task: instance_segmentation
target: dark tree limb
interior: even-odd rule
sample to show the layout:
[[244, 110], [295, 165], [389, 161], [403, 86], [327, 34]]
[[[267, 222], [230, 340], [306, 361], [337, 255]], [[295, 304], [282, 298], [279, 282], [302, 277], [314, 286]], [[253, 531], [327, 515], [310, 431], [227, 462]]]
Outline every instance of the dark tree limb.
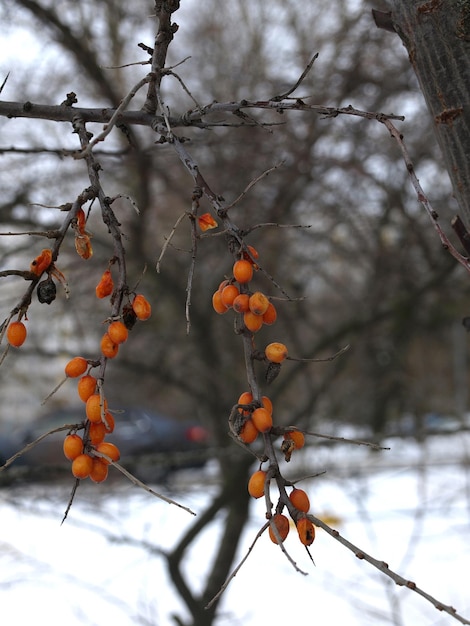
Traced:
[[433, 120], [436, 134], [453, 187], [454, 194], [465, 222], [470, 225], [470, 35], [470, 2], [466, 0], [457, 0], [451, 2], [440, 0], [433, 0], [426, 2], [419, 0], [389, 0], [392, 24], [407, 49], [410, 61], [416, 74]]

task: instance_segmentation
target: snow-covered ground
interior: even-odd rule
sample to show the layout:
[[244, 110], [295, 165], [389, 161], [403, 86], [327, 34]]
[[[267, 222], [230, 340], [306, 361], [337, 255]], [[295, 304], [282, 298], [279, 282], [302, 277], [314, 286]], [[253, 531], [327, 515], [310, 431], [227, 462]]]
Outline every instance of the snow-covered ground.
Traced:
[[[175, 624], [170, 614], [185, 615], [185, 611], [169, 583], [163, 559], [158, 556], [158, 549], [169, 550], [193, 518], [187, 512], [158, 500], [127, 483], [82, 486], [66, 523], [60, 524], [71, 485], [33, 485], [0, 490], [0, 604], [3, 614], [16, 626], [46, 621], [49, 626], [89, 626], [108, 622], [120, 626]], [[468, 473], [470, 434], [432, 438], [423, 448], [410, 441], [392, 440], [390, 451], [377, 453], [363, 447], [341, 445], [312, 451], [307, 454], [317, 470], [324, 469], [328, 473], [302, 483], [311, 496], [313, 513], [331, 520], [331, 525], [363, 550], [388, 563], [390, 567], [470, 619], [470, 597], [468, 581], [470, 558], [470, 485]], [[306, 576], [298, 573], [266, 536], [262, 536], [245, 564], [225, 592], [219, 624], [241, 625], [298, 623], [358, 626], [383, 624], [441, 626], [458, 623], [407, 589], [399, 588], [365, 562], [358, 559], [320, 529], [312, 548], [314, 566], [293, 532], [287, 538], [286, 547]], [[179, 475], [172, 496], [196, 512], [201, 512], [215, 487], [210, 467], [205, 472]], [[212, 554], [212, 546], [219, 530], [217, 519], [188, 554], [185, 569], [193, 587], [200, 588]], [[238, 559], [242, 559], [264, 519], [263, 501], [254, 502]]]

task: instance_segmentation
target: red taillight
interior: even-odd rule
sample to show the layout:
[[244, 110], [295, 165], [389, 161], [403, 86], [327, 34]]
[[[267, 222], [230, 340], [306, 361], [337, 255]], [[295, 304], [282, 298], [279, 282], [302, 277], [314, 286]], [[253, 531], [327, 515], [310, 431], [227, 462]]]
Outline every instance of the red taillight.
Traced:
[[201, 426], [191, 426], [186, 431], [186, 437], [189, 441], [197, 443], [201, 443], [207, 441], [209, 437], [209, 434], [207, 430]]

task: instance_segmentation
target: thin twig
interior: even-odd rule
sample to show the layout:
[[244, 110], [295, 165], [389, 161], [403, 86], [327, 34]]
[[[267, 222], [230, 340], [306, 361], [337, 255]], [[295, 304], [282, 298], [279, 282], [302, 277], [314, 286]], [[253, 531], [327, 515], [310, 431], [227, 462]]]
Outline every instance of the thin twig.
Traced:
[[377, 119], [384, 124], [389, 131], [391, 135], [397, 142], [401, 151], [410, 178], [417, 195], [418, 200], [427, 212], [444, 248], [449, 251], [452, 256], [470, 273], [470, 259], [460, 254], [450, 241], [442, 229], [438, 221], [439, 216], [432, 206], [428, 198], [421, 187], [402, 135], [398, 129], [394, 125], [387, 117], [378, 117]]
[[281, 162], [266, 170], [260, 174], [260, 175], [250, 182], [240, 195], [230, 204], [226, 208], [227, 212], [229, 210], [241, 201], [244, 196], [249, 192], [249, 190], [261, 180], [269, 175], [273, 171], [284, 165], [285, 161], [281, 161]]
[[58, 432], [78, 430], [83, 428], [83, 424], [67, 424], [53, 429], [41, 435], [33, 441], [26, 445], [7, 460], [5, 462], [0, 468], [0, 472], [6, 469], [18, 458], [29, 451], [47, 437]]
[[300, 85], [306, 77], [310, 71], [316, 59], [318, 58], [319, 54], [315, 53], [311, 60], [309, 62], [299, 78], [296, 82], [293, 87], [286, 92], [278, 96], [271, 98], [272, 101], [279, 101], [283, 100], [292, 94]]
[[322, 358], [300, 358], [289, 356], [286, 357], [286, 360], [289, 360], [303, 362], [327, 362], [332, 361], [350, 349], [350, 345], [348, 344], [331, 356]]
[[157, 260], [156, 265], [156, 269], [157, 273], [160, 273], [160, 265], [167, 248], [176, 232], [177, 228], [184, 218], [188, 216], [186, 211], [179, 216], [172, 229], [168, 237], [165, 238], [165, 242], [162, 248], [162, 250]]
[[149, 83], [152, 78], [152, 74], [148, 74], [147, 76], [140, 80], [122, 100], [118, 107], [117, 107], [108, 123], [104, 127], [103, 131], [90, 141], [88, 143], [76, 156], [78, 158], [82, 158], [89, 154], [95, 145], [100, 142], [103, 141], [121, 119], [120, 119], [123, 112], [131, 100], [144, 85]]
[[197, 514], [190, 509], [190, 508], [183, 505], [162, 494], [155, 491], [132, 474], [121, 465], [113, 460], [107, 455], [102, 453], [97, 450], [92, 450], [92, 455], [105, 459], [108, 463], [112, 465], [125, 476], [131, 482], [138, 487], [141, 488], [152, 495], [168, 503], [176, 506], [195, 516]]

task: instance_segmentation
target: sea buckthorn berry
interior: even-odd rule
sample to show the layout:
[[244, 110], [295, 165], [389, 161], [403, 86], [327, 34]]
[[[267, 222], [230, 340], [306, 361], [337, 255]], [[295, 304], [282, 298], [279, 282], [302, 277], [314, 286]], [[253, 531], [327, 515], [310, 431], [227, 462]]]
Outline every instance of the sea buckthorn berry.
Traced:
[[301, 449], [305, 444], [305, 437], [303, 433], [299, 431], [289, 431], [283, 435], [285, 440], [286, 439], [291, 439], [294, 443], [295, 449]]
[[288, 353], [287, 347], [282, 343], [274, 342], [267, 345], [265, 349], [265, 354], [268, 360], [274, 363], [281, 363], [287, 357]]
[[98, 483], [105, 481], [108, 475], [108, 466], [103, 460], [98, 458], [94, 458], [92, 464], [92, 468], [89, 475], [90, 478], [93, 482]]
[[89, 430], [89, 438], [92, 445], [96, 446], [103, 442], [108, 432], [103, 421], [95, 423], [90, 423]]
[[81, 454], [83, 453], [83, 441], [81, 437], [77, 434], [70, 434], [65, 437], [63, 444], [63, 451], [65, 456], [68, 460], [72, 461]]
[[82, 357], [75, 357], [66, 364], [65, 369], [65, 375], [70, 378], [75, 378], [80, 376], [85, 373], [88, 366], [87, 360]]
[[77, 212], [76, 217], [77, 225], [77, 229], [80, 234], [86, 233], [85, 232], [86, 218], [84, 210], [81, 207]]
[[[116, 445], [109, 442], [104, 441], [97, 446], [97, 451], [109, 457], [112, 461], [117, 462], [120, 458], [120, 451]], [[102, 458], [103, 463], [109, 464], [109, 460]]]
[[114, 284], [110, 269], [104, 270], [104, 272], [98, 284], [95, 289], [96, 296], [100, 299], [102, 299], [112, 294], [114, 288]]
[[[285, 541], [288, 535], [290, 529], [290, 525], [289, 520], [285, 515], [278, 513], [272, 517], [272, 522], [275, 526], [282, 541]], [[278, 544], [278, 541], [270, 523], [269, 530], [269, 534], [270, 538], [273, 543]]]
[[248, 244], [247, 249], [249, 253], [249, 254], [245, 251], [243, 251], [243, 258], [247, 260], [253, 265], [255, 269], [258, 269], [258, 267], [254, 262], [252, 259], [258, 259], [259, 255], [258, 251], [252, 246]]
[[122, 321], [115, 321], [110, 324], [108, 328], [107, 333], [111, 339], [114, 344], [119, 344], [123, 343], [127, 340], [128, 336], [128, 330]]
[[247, 419], [243, 425], [238, 435], [240, 440], [246, 444], [253, 443], [256, 439], [259, 433], [258, 429], [256, 427], [251, 419]]
[[[244, 392], [239, 396], [238, 400], [238, 404], [245, 405], [251, 404], [253, 400], [253, 395], [249, 392]], [[239, 409], [239, 412], [243, 414], [243, 415], [247, 417], [251, 415], [251, 411], [243, 409]]]
[[223, 288], [228, 285], [230, 281], [226, 279], [225, 279], [221, 281], [218, 287], [218, 291], [221, 292], [222, 292]]
[[93, 462], [92, 457], [87, 454], [79, 454], [72, 462], [72, 473], [74, 477], [79, 479], [83, 479], [87, 478], [92, 470]]
[[102, 408], [104, 413], [107, 411], [107, 401], [103, 397], [103, 403], [101, 400], [100, 394], [95, 393], [89, 397], [86, 403], [86, 415], [89, 421], [95, 423], [102, 421]]
[[100, 348], [102, 353], [105, 357], [110, 359], [115, 358], [118, 353], [119, 348], [118, 344], [114, 343], [108, 333], [105, 333], [102, 337], [100, 344]]
[[132, 303], [132, 307], [136, 315], [139, 320], [144, 321], [148, 319], [151, 315], [151, 306], [145, 297], [141, 294], [137, 294], [134, 299]]
[[26, 327], [23, 322], [19, 321], [14, 321], [9, 324], [6, 335], [8, 340], [9, 344], [15, 347], [20, 347], [24, 342], [26, 338], [27, 334]]
[[254, 410], [252, 414], [251, 418], [255, 426], [259, 432], [266, 432], [270, 430], [273, 425], [273, 421], [271, 413], [263, 407]]
[[213, 294], [212, 299], [212, 304], [215, 311], [219, 314], [224, 314], [230, 309], [223, 304], [222, 299], [222, 295], [220, 291], [217, 291]]
[[128, 330], [131, 330], [134, 326], [137, 320], [137, 317], [131, 305], [129, 304], [124, 304], [122, 311], [122, 319], [124, 324]]
[[205, 213], [197, 218], [200, 229], [204, 232], [208, 230], [213, 229], [218, 227], [218, 223], [212, 216], [210, 213]]
[[267, 325], [273, 325], [277, 318], [277, 312], [275, 306], [270, 301], [268, 307], [262, 317], [263, 319], [263, 323]]
[[249, 301], [249, 307], [250, 311], [256, 315], [263, 315], [267, 310], [269, 305], [269, 301], [267, 297], [263, 293], [259, 292], [255, 292], [250, 296]]
[[260, 330], [263, 324], [262, 316], [255, 315], [250, 311], [248, 311], [243, 314], [243, 320], [245, 325], [248, 330], [254, 333]]
[[90, 396], [94, 394], [96, 390], [96, 386], [97, 382], [96, 378], [90, 375], [86, 375], [81, 377], [77, 385], [77, 391], [80, 398], [83, 402], [86, 402]]
[[239, 290], [237, 286], [233, 284], [229, 284], [222, 289], [221, 296], [221, 300], [224, 305], [228, 308], [232, 306], [234, 299], [240, 294]]
[[43, 249], [41, 253], [31, 262], [30, 267], [30, 271], [36, 275], [36, 276], [40, 276], [46, 269], [48, 269], [52, 262], [52, 249]]
[[238, 404], [250, 404], [253, 400], [253, 396], [251, 392], [246, 391], [241, 394], [238, 399]]
[[294, 488], [292, 492], [290, 493], [289, 498], [293, 506], [298, 510], [305, 513], [309, 512], [310, 506], [310, 502], [307, 493], [301, 489]]
[[301, 517], [297, 522], [297, 529], [299, 536], [300, 541], [305, 545], [308, 546], [312, 544], [315, 538], [315, 528], [312, 522], [306, 517]]
[[233, 275], [236, 281], [242, 284], [250, 282], [253, 276], [253, 266], [250, 262], [245, 259], [240, 259], [234, 263], [233, 268]]
[[262, 396], [262, 404], [265, 409], [272, 415], [273, 411], [273, 405], [270, 399], [266, 396]]
[[248, 491], [251, 496], [256, 499], [262, 497], [264, 494], [266, 474], [266, 471], [262, 470], [258, 470], [252, 474], [249, 480], [248, 485]]
[[233, 300], [232, 306], [235, 311], [239, 313], [243, 313], [249, 311], [249, 300], [250, 296], [244, 293], [239, 295]]
[[84, 233], [85, 234], [77, 234], [75, 237], [75, 248], [78, 255], [85, 260], [87, 260], [93, 256], [93, 250], [90, 238], [88, 234]]

